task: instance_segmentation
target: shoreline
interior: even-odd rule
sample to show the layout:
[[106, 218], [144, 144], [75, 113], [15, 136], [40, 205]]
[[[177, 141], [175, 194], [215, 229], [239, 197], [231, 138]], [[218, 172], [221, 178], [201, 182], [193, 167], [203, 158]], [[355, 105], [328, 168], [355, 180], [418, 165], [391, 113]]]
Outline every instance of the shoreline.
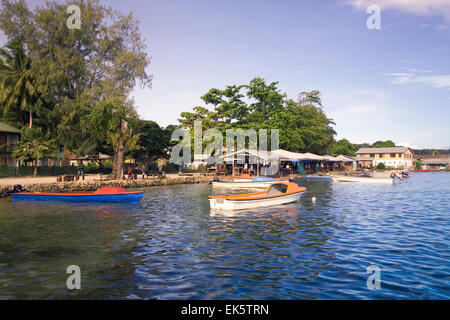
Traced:
[[[7, 191], [13, 189], [14, 185], [21, 184], [28, 192], [55, 192], [59, 191], [64, 192], [84, 192], [95, 191], [102, 187], [108, 186], [128, 188], [142, 188], [156, 186], [208, 183], [215, 178], [212, 176], [202, 176], [198, 175], [194, 176], [181, 176], [176, 175], [172, 176], [168, 176], [165, 178], [154, 178], [130, 180], [105, 180], [101, 181], [95, 180], [89, 180], [70, 182], [41, 182], [21, 183], [19, 182], [11, 184], [0, 184], [0, 198], [4, 198], [8, 196]], [[36, 180], [40, 178], [32, 178]]]

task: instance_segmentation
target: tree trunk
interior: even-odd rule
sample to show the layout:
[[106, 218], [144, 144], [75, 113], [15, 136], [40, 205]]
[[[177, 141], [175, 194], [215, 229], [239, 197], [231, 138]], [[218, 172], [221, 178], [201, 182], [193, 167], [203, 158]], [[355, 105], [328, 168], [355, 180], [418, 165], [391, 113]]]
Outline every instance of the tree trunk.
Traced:
[[62, 165], [65, 166], [70, 166], [70, 158], [72, 154], [70, 150], [68, 148], [64, 147], [62, 162]]
[[37, 160], [34, 160], [34, 168], [33, 177], [36, 177], [37, 175]]
[[29, 128], [32, 128], [32, 110], [30, 106], [29, 115]]
[[127, 128], [128, 123], [124, 120], [122, 120], [121, 125], [121, 131], [115, 152], [113, 160], [113, 163], [112, 178], [116, 180], [121, 180], [123, 177], [123, 172], [124, 156], [126, 151], [125, 149], [124, 142], [124, 138]]

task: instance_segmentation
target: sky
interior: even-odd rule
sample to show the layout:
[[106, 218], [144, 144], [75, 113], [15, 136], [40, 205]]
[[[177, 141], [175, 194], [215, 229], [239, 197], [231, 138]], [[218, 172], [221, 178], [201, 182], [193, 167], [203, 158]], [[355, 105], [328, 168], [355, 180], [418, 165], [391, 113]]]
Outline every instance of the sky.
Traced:
[[[223, 88], [227, 85], [245, 84], [258, 75], [269, 82], [278, 81], [280, 89], [294, 100], [301, 91], [320, 90], [325, 113], [336, 122], [337, 139], [345, 138], [354, 143], [371, 142], [392, 139], [396, 144], [419, 148], [450, 148], [450, 0], [346, 0], [342, 1], [316, 0], [247, 0], [243, 1], [187, 0], [116, 0], [100, 1], [124, 13], [131, 12], [140, 22], [140, 27], [151, 61], [148, 71], [154, 76], [152, 88], [134, 90], [133, 95], [137, 109], [142, 118], [155, 121], [162, 126], [176, 124], [181, 112], [191, 111], [194, 106], [204, 105], [200, 97], [212, 88]], [[371, 4], [380, 7], [381, 29], [369, 29], [366, 23], [373, 13], [366, 10]], [[39, 0], [29, 0], [30, 6], [44, 2]], [[4, 42], [4, 36], [0, 34], [0, 42]]]

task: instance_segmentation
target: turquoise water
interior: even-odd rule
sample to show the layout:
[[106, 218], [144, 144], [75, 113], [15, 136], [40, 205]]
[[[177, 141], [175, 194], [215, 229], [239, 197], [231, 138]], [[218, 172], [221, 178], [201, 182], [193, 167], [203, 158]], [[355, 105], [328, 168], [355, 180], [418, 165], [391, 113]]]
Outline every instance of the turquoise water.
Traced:
[[[324, 181], [298, 182], [309, 189], [298, 203], [230, 214], [210, 211], [207, 196], [211, 194], [223, 194], [228, 191], [213, 190], [207, 185], [191, 185], [148, 188], [140, 204], [109, 204], [27, 203], [0, 200], [0, 299], [52, 299], [256, 299], [450, 299], [450, 173], [414, 173], [410, 179], [394, 185], [336, 184]], [[81, 270], [81, 289], [70, 291], [66, 286], [68, 265], [78, 265]], [[367, 286], [367, 269], [372, 263], [381, 269], [380, 289], [370, 290]], [[312, 196], [317, 198], [315, 205], [311, 200]]]

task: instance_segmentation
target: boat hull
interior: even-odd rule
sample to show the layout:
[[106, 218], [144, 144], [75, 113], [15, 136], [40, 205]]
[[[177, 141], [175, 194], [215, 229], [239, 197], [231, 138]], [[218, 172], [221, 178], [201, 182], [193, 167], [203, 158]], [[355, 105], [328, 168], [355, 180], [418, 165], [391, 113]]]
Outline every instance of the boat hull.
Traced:
[[384, 184], [392, 184], [394, 179], [392, 178], [377, 178], [365, 177], [345, 176], [332, 176], [333, 181], [336, 182], [356, 182], [363, 183]]
[[245, 200], [237, 200], [215, 199], [209, 199], [211, 209], [232, 211], [250, 209], [269, 206], [285, 204], [298, 201], [303, 193], [299, 193], [291, 194], [274, 198], [265, 199]]
[[331, 180], [332, 178], [333, 177], [326, 175], [328, 176], [301, 176], [302, 179], [309, 180]]
[[19, 193], [11, 194], [13, 200], [18, 201], [22, 200], [29, 201], [57, 201], [80, 202], [94, 202], [117, 203], [130, 203], [139, 202], [142, 198], [144, 192], [126, 192], [128, 193], [112, 194], [83, 194], [45, 193]]

